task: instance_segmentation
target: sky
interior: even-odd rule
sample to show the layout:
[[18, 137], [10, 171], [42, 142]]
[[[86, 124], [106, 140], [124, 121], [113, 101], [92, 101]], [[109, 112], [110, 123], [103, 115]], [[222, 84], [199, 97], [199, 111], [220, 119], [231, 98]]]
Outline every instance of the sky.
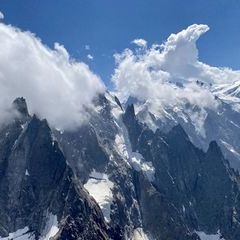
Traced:
[[[33, 0], [0, 0], [0, 125], [9, 122], [17, 113], [10, 103], [17, 97], [24, 97], [27, 101], [30, 113], [35, 114], [41, 119], [46, 118], [50, 125], [58, 129], [74, 130], [89, 120], [89, 113], [98, 111], [93, 100], [107, 89], [119, 98], [123, 104], [130, 96], [149, 104], [149, 108], [154, 115], [159, 116], [164, 113], [166, 109], [183, 109], [186, 104], [199, 107], [201, 115], [195, 119], [205, 119], [206, 109], [218, 111], [218, 106], [214, 93], [214, 88], [227, 88], [240, 83], [240, 25], [240, 9], [238, 1], [234, 0], [198, 1], [170, 1], [140, 0], [136, 1], [90, 0], [43, 0], [39, 1]], [[203, 87], [198, 84], [198, 80], [204, 83]]]
[[166, 40], [171, 33], [176, 33], [195, 23], [200, 24], [206, 24], [212, 29], [198, 40], [199, 60], [213, 66], [224, 67], [222, 66], [230, 67], [234, 69], [240, 69], [240, 1], [236, 0], [163, 0], [73, 0], [43, 0], [39, 1], [35, 0], [26, 0], [22, 1], [16, 0], [0, 0], [0, 10], [4, 15], [4, 23], [11, 24], [23, 30], [28, 30], [36, 34], [41, 40], [52, 49], [56, 41], [65, 47], [71, 56], [88, 64], [94, 73], [98, 74], [110, 89], [112, 85], [110, 80], [115, 66], [113, 54], [117, 53], [121, 53], [124, 49], [133, 47], [132, 40], [140, 38], [146, 40], [149, 45], [156, 43], [161, 43]]

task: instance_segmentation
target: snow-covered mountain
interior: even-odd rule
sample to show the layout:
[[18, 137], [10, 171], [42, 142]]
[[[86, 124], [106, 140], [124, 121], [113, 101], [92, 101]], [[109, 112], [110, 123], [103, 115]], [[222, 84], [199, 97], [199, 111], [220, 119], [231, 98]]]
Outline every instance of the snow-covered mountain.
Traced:
[[[168, 132], [173, 126], [180, 124], [189, 136], [194, 145], [206, 151], [210, 142], [214, 140], [218, 143], [225, 157], [229, 160], [232, 167], [239, 170], [240, 168], [240, 141], [239, 137], [240, 133], [240, 104], [238, 96], [239, 86], [239, 81], [233, 84], [223, 85], [218, 85], [210, 86], [197, 81], [196, 85], [204, 90], [208, 90], [212, 97], [215, 108], [206, 107], [202, 107], [197, 104], [194, 104], [187, 100], [183, 102], [176, 102], [166, 105], [153, 101], [142, 101], [130, 96], [125, 104], [127, 106], [133, 102], [134, 102], [137, 117], [142, 123], [146, 123], [154, 132], [158, 129], [164, 132]], [[178, 89], [181, 90], [185, 86], [179, 86], [174, 84], [174, 89]]]
[[238, 99], [240, 98], [240, 81], [237, 81], [233, 83], [223, 84], [219, 84], [214, 87], [213, 88], [213, 92], [215, 92], [218, 96], [227, 101], [228, 100], [232, 103], [234, 102], [239, 103]]
[[18, 112], [18, 117], [14, 118], [11, 122], [1, 127], [0, 138], [0, 187], [1, 191], [0, 200], [0, 239], [51, 239], [55, 236], [59, 239], [78, 239], [79, 237], [83, 239], [106, 239], [110, 234], [100, 209], [94, 200], [90, 198], [88, 194], [67, 163], [66, 159], [54, 138], [46, 120], [40, 120], [36, 115], [29, 116], [25, 100], [22, 97], [14, 101], [13, 106]]
[[[141, 38], [132, 42], [138, 45], [138, 49], [125, 49], [121, 54], [115, 54], [116, 66], [112, 79], [115, 93], [108, 92], [102, 81], [86, 64], [73, 59], [63, 46], [56, 43], [53, 49], [48, 48], [33, 33], [21, 31], [13, 26], [0, 23], [1, 60], [0, 71], [0, 240], [77, 240], [240, 240], [240, 100], [240, 72], [225, 68], [213, 67], [199, 61], [196, 40], [210, 29], [207, 25], [194, 24], [178, 33], [172, 34], [162, 45], [154, 44], [149, 48], [146, 41]], [[9, 102], [19, 95], [10, 107]], [[25, 101], [29, 101], [29, 109]]]
[[[18, 113], [11, 122], [1, 127], [0, 136], [0, 239], [90, 239], [101, 239], [154, 240], [177, 239], [181, 240], [194, 239], [215, 239], [236, 240], [240, 233], [240, 182], [238, 172], [231, 168], [228, 161], [223, 155], [224, 149], [219, 139], [210, 139], [207, 131], [205, 136], [198, 132], [190, 115], [181, 116], [189, 111], [198, 113], [196, 106], [187, 105], [183, 112], [166, 110], [166, 119], [151, 112], [147, 102], [130, 99], [124, 107], [116, 97], [107, 91], [95, 98], [93, 108], [85, 109], [90, 120], [75, 130], [62, 131], [49, 127], [47, 120], [41, 120], [36, 116], [29, 115], [25, 100], [21, 98], [15, 100], [13, 106]], [[237, 124], [238, 115], [228, 104], [219, 99], [215, 99], [218, 103], [218, 107], [225, 113], [221, 114], [206, 111], [207, 116], [205, 120], [210, 126], [217, 121], [222, 124], [230, 124], [230, 120]], [[212, 131], [217, 129], [222, 139], [227, 139], [227, 129], [220, 131], [225, 125], [217, 125]], [[198, 147], [205, 139], [209, 139], [205, 143], [203, 150]], [[237, 130], [232, 128], [232, 139], [231, 146]]]

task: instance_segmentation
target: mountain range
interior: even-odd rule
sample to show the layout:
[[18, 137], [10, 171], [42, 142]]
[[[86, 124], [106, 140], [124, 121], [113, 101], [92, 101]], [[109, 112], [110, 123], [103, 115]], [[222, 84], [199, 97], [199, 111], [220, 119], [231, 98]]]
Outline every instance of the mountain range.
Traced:
[[[94, 97], [93, 107], [85, 108], [88, 119], [81, 126], [73, 130], [61, 130], [50, 125], [47, 119], [42, 119], [37, 115], [29, 113], [26, 100], [21, 97], [14, 100], [12, 106], [16, 113], [9, 122], [5, 122], [0, 129], [0, 240], [12, 239], [16, 240], [37, 239], [72, 239], [95, 240], [102, 239], [125, 240], [235, 240], [240, 239], [240, 140], [239, 83], [210, 85], [198, 81], [194, 83], [199, 87], [210, 89], [216, 103], [216, 110], [200, 107], [196, 104], [186, 102], [165, 107], [131, 96], [123, 103], [114, 94], [107, 91]], [[171, 83], [177, 88], [185, 88], [181, 84]]]

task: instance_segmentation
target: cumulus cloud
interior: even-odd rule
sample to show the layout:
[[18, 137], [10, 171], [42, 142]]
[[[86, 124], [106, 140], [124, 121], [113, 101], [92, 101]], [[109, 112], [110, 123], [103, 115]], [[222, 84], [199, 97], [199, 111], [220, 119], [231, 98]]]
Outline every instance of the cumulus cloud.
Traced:
[[[200, 36], [210, 30], [207, 25], [199, 25], [195, 24], [190, 26], [186, 29], [176, 34], [171, 34], [165, 43], [159, 45], [155, 44], [149, 48], [145, 48], [143, 51], [134, 51], [126, 48], [122, 53], [115, 55], [116, 67], [115, 71], [112, 77], [116, 92], [122, 101], [126, 101], [129, 96], [135, 97], [143, 101], [147, 101], [159, 109], [162, 107], [172, 107], [177, 104], [184, 104], [188, 102], [195, 104], [203, 108], [212, 108], [216, 109], [216, 102], [213, 95], [207, 87], [201, 87], [196, 84], [197, 80], [204, 82], [208, 85], [226, 82], [233, 82], [240, 79], [240, 72], [225, 68], [212, 67], [199, 61], [198, 56], [198, 51], [196, 43]], [[179, 85], [184, 85], [184, 87], [179, 87]]]
[[136, 39], [132, 41], [132, 43], [140, 47], [146, 47], [147, 45], [147, 41], [143, 39]]
[[95, 58], [90, 54], [88, 54], [87, 57], [89, 60], [93, 60]]
[[4, 19], [4, 15], [0, 10], [0, 20], [3, 20]]
[[0, 92], [1, 98], [0, 107], [1, 117], [0, 121], [4, 121], [9, 115], [9, 111], [7, 108], [16, 97], [22, 96], [26, 98], [28, 103], [30, 112], [35, 113], [42, 118], [46, 118], [52, 126], [63, 129], [68, 129], [76, 127], [83, 123], [86, 119], [86, 114], [84, 110], [85, 106], [91, 106], [92, 99], [105, 88], [99, 77], [92, 73], [88, 66], [82, 62], [78, 62], [70, 57], [66, 49], [58, 43], [54, 44], [54, 49], [51, 49], [46, 46], [33, 34], [29, 32], [24, 32], [12, 26], [0, 23], [0, 44], [1, 48], [0, 55]]
[[85, 50], [90, 50], [90, 46], [89, 45], [85, 45]]

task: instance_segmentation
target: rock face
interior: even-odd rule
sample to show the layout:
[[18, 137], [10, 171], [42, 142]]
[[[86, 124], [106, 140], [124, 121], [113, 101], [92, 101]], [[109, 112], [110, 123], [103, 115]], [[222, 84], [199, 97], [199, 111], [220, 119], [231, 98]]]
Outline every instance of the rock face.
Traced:
[[[184, 106], [178, 105], [165, 108], [158, 113], [154, 112], [156, 106], [152, 107], [148, 102], [142, 102], [135, 99], [136, 112], [137, 118], [142, 122], [147, 124], [153, 130], [159, 129], [163, 132], [167, 133], [175, 126], [179, 124], [181, 125], [195, 146], [206, 151], [211, 141], [216, 141], [221, 148], [221, 150], [225, 158], [229, 160], [231, 166], [239, 171], [240, 169], [240, 143], [239, 139], [240, 129], [240, 111], [239, 98], [233, 97], [214, 91], [212, 94], [215, 96], [215, 103], [218, 107], [214, 110], [207, 108], [203, 110], [196, 105], [192, 105], [187, 102]], [[132, 102], [132, 98], [130, 97], [127, 105]]]
[[95, 109], [86, 109], [89, 116], [89, 121], [74, 131], [61, 131], [50, 128], [46, 120], [40, 120], [37, 116], [29, 114], [25, 100], [21, 98], [14, 100], [13, 107], [18, 113], [14, 119], [0, 128], [0, 239], [18, 239], [14, 236], [20, 235], [26, 239], [70, 239], [97, 240], [101, 239], [126, 240], [203, 240], [202, 236], [216, 236], [216, 239], [235, 240], [240, 236], [240, 182], [238, 172], [232, 169], [222, 153], [216, 141], [211, 142], [205, 152], [194, 145], [185, 131], [180, 125], [175, 126], [164, 132], [159, 129], [153, 131], [136, 116], [133, 104], [128, 104], [125, 111], [118, 99], [107, 92], [94, 99]]
[[[130, 139], [135, 150], [142, 154], [146, 161], [152, 161], [155, 171], [155, 180], [152, 184], [152, 186], [148, 184], [146, 187], [141, 187], [142, 183], [145, 186], [146, 182], [139, 178], [139, 196], [143, 217], [143, 225], [151, 232], [155, 239], [187, 239], [186, 233], [189, 231], [199, 230], [208, 233], [216, 233], [219, 229], [225, 239], [236, 239], [240, 232], [239, 221], [238, 197], [239, 193], [239, 177], [224, 158], [219, 147], [215, 141], [211, 142], [206, 153], [195, 147], [191, 142], [182, 127], [178, 125], [172, 129], [169, 133], [165, 134], [158, 130], [154, 133], [138, 121], [135, 115], [133, 105], [129, 105], [123, 118], [123, 120], [129, 131]], [[166, 222], [162, 224], [158, 223], [165, 220]], [[152, 221], [152, 219], [159, 219], [159, 221]], [[162, 211], [159, 211], [161, 205]]]
[[58, 146], [57, 142], [53, 140], [51, 130], [48, 125], [46, 120], [39, 120], [36, 116], [30, 117], [27, 111], [25, 101], [21, 99], [14, 100], [14, 107], [19, 111], [20, 116], [2, 129], [0, 135], [0, 187], [1, 191], [0, 200], [0, 237], [6, 237], [11, 233], [23, 228], [27, 227], [29, 232], [37, 239], [41, 238], [46, 240], [46, 236], [42, 235], [46, 229], [50, 231], [52, 226], [46, 226], [51, 215], [57, 217], [58, 239], [109, 239], [109, 230], [104, 222], [102, 214], [96, 203], [88, 196], [80, 182], [75, 177], [70, 167], [66, 164], [66, 160]]

